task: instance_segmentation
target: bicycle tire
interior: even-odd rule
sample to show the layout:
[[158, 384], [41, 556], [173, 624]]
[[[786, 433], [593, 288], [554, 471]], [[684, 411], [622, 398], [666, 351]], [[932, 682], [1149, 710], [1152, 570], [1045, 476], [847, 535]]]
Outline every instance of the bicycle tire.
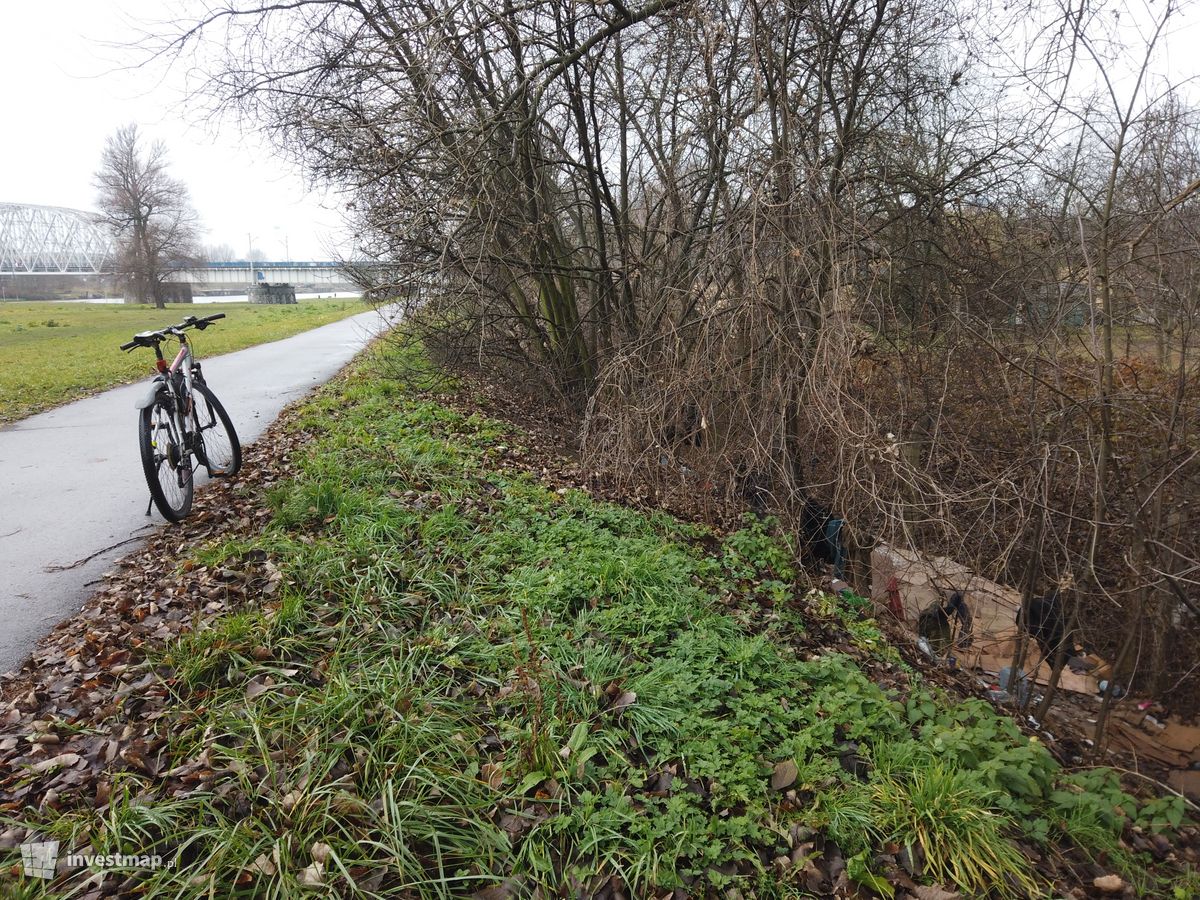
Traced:
[[[224, 407], [207, 385], [198, 382], [193, 384], [193, 414], [196, 427], [197, 441], [196, 445], [197, 457], [207, 470], [210, 477], [220, 477], [229, 478], [237, 475], [241, 465], [241, 447], [235, 428]], [[230, 460], [216, 469], [211, 465], [208, 451], [204, 444], [204, 433], [213, 429], [218, 422], [228, 437]], [[205, 425], [201, 423], [202, 414], [201, 401], [206, 405], [207, 418], [211, 420], [211, 424]]]
[[[139, 444], [144, 475], [154, 504], [168, 521], [179, 522], [190, 512], [194, 490], [194, 480], [191, 468], [191, 456], [182, 446], [160, 446], [159, 434], [163, 429], [163, 424], [170, 421], [171, 413], [161, 394], [147, 407], [142, 410], [139, 419]], [[168, 485], [173, 485], [178, 489], [175, 503], [167, 496], [162, 479], [165, 473]]]

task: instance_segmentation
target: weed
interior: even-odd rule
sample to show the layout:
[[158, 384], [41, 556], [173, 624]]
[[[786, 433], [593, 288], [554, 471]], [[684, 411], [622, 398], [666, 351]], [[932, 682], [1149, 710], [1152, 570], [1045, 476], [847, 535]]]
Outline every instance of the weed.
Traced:
[[953, 883], [969, 893], [980, 893], [988, 889], [1024, 895], [1039, 893], [1027, 859], [1008, 838], [1015, 830], [1015, 823], [1001, 810], [997, 801], [1001, 793], [984, 785], [978, 774], [953, 767], [940, 759], [914, 768], [903, 776], [881, 776], [871, 784], [872, 800], [878, 816], [875, 828], [888, 840], [920, 849], [926, 874], [943, 883]]
[[[723, 540], [661, 514], [644, 514], [569, 491], [560, 495], [529, 477], [493, 468], [495, 454], [521, 439], [503, 426], [411, 395], [393, 373], [410, 370], [383, 351], [313, 398], [294, 421], [311, 436], [293, 478], [272, 490], [272, 520], [260, 537], [217, 543], [196, 553], [196, 565], [231, 566], [249, 554], [266, 553], [285, 575], [276, 610], [235, 612], [165, 648], [161, 661], [178, 699], [164, 765], [206, 773], [200, 790], [172, 793], [131, 777], [120, 781], [103, 818], [87, 803], [65, 813], [29, 813], [70, 845], [156, 849], [179, 866], [147, 875], [143, 892], [181, 897], [296, 894], [317, 843], [331, 848], [322, 878], [330, 892], [448, 897], [516, 878], [525, 892], [588, 894], [604, 883], [641, 897], [680, 888], [697, 895], [730, 889], [785, 898], [799, 894], [772, 866], [793, 825], [818, 828], [845, 852], [855, 882], [886, 893], [871, 859], [891, 842], [925, 858], [927, 876], [965, 890], [1039, 891], [1013, 836], [1070, 840], [1096, 854], [1112, 851], [1124, 820], [1171, 828], [1182, 812], [1168, 802], [1139, 807], [1106, 775], [1062, 772], [1047, 752], [981, 702], [950, 704], [917, 685], [902, 700], [876, 685], [848, 656], [832, 653], [804, 660], [775, 632], [754, 634], [727, 610], [729, 596], [769, 598], [791, 633], [800, 633], [809, 614], [834, 616], [857, 647], [887, 661], [898, 659], [860, 602], [798, 593], [791, 546], [766, 522], [750, 520]], [[769, 787], [775, 765], [795, 764], [791, 794]], [[843, 763], [852, 746], [862, 768]]]

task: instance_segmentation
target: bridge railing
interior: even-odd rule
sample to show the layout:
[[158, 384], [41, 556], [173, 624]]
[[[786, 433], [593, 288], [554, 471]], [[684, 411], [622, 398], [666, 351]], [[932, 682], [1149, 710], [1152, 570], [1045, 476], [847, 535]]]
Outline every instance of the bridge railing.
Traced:
[[262, 261], [237, 260], [233, 261], [208, 262], [203, 268], [220, 269], [293, 269], [316, 268], [332, 269], [341, 268], [343, 264], [338, 262], [320, 261]]

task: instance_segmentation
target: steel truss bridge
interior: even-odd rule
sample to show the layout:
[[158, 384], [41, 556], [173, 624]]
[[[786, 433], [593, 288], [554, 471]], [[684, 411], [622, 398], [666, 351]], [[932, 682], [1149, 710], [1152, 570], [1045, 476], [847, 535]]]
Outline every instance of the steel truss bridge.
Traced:
[[[98, 214], [68, 208], [0, 202], [0, 276], [113, 275], [115, 255], [113, 235]], [[259, 282], [286, 283], [317, 288], [353, 287], [340, 263], [321, 261], [243, 261], [217, 262], [173, 274], [169, 280], [178, 283], [190, 283], [201, 290], [214, 291], [245, 289]]]
[[96, 214], [67, 208], [6, 203], [0, 203], [0, 275], [98, 275], [111, 271], [113, 256], [113, 237]]

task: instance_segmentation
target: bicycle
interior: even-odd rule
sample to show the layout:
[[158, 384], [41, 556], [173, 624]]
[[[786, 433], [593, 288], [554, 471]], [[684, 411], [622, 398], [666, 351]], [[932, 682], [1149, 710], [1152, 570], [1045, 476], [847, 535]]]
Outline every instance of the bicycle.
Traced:
[[[142, 466], [151, 495], [146, 514], [150, 515], [151, 503], [171, 522], [179, 522], [190, 513], [194, 489], [194, 471], [202, 464], [210, 477], [233, 477], [241, 467], [241, 448], [234, 427], [225, 409], [207, 385], [199, 362], [194, 358], [186, 332], [190, 327], [203, 331], [226, 314], [217, 313], [203, 318], [188, 316], [181, 323], [155, 331], [140, 332], [120, 348], [127, 352], [142, 347], [151, 347], [155, 350], [157, 372], [146, 393], [135, 405], [139, 411], [139, 441]], [[162, 351], [162, 343], [173, 337], [179, 341], [180, 349], [169, 366]]]

